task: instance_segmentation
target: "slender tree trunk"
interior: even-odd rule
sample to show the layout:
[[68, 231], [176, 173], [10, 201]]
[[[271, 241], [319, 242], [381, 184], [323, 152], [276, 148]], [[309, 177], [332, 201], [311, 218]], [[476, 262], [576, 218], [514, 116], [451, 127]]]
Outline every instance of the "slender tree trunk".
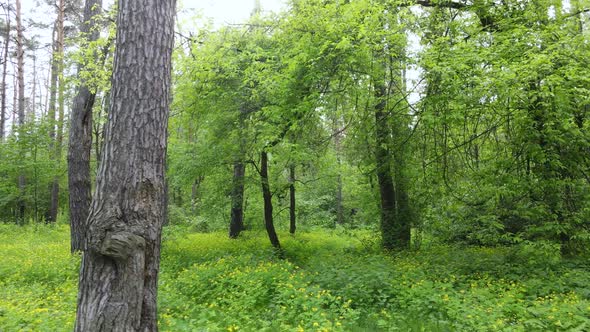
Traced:
[[342, 130], [339, 125], [339, 116], [335, 115], [333, 122], [334, 142], [336, 157], [338, 168], [337, 182], [336, 203], [336, 212], [337, 218], [336, 220], [337, 224], [343, 225], [345, 220], [344, 219], [343, 196], [342, 169], [342, 159], [341, 155], [342, 153]]
[[[401, 248], [409, 248], [411, 241], [411, 228], [413, 217], [408, 190], [408, 184], [407, 175], [405, 171], [406, 164], [405, 159], [405, 147], [398, 147], [394, 156], [394, 169], [393, 176], [396, 195], [396, 213], [397, 233], [396, 237]], [[394, 124], [395, 131], [398, 131], [393, 135], [399, 138], [402, 127], [398, 124]]]
[[108, 115], [104, 148], [97, 178], [96, 190], [92, 202], [88, 220], [85, 248], [80, 273], [78, 303], [75, 331], [157, 331], [157, 288], [160, 254], [161, 229], [166, 217], [166, 197], [165, 168], [168, 116], [171, 91], [171, 54], [173, 46], [175, 5], [175, 0], [126, 0], [118, 2], [117, 35], [111, 95], [111, 109]]
[[385, 98], [386, 94], [386, 88], [381, 84], [375, 84], [375, 95], [377, 102], [374, 108], [375, 116], [376, 143], [375, 148], [376, 172], [379, 184], [381, 205], [381, 223], [382, 243], [384, 248], [389, 249], [399, 249], [404, 248], [404, 243], [399, 239], [398, 232], [398, 223], [396, 219], [396, 194], [391, 173], [391, 155], [389, 149], [391, 142], [391, 133], [389, 127], [388, 114], [385, 108], [386, 104]]
[[[59, 69], [59, 39], [58, 35], [60, 30], [59, 25], [59, 13], [58, 18], [54, 24], [51, 67], [50, 84], [50, 91], [48, 115], [48, 121], [50, 126], [49, 131], [49, 135], [50, 143], [49, 147], [51, 158], [55, 163], [56, 157], [56, 114], [58, 81]], [[50, 200], [45, 212], [45, 219], [46, 223], [51, 223], [55, 222], [57, 215], [57, 210], [59, 190], [59, 180], [57, 176], [55, 176], [49, 186]]]
[[268, 155], [266, 151], [261, 151], [261, 164], [260, 168], [261, 184], [263, 196], [264, 208], [264, 214], [265, 226], [271, 243], [276, 249], [280, 249], [280, 243], [274, 226], [273, 215], [272, 197], [270, 189], [268, 174]]
[[33, 56], [33, 75], [32, 86], [31, 105], [30, 114], [29, 118], [33, 121], [35, 120], [36, 114], [36, 103], [37, 81], [37, 59], [36, 52]]
[[240, 112], [238, 118], [238, 132], [239, 130], [238, 140], [239, 150], [234, 165], [234, 170], [232, 188], [232, 196], [231, 215], [229, 233], [229, 238], [237, 238], [241, 231], [245, 229], [244, 220], [244, 202], [245, 170], [246, 170], [244, 162], [245, 158], [246, 140], [244, 131], [246, 127], [245, 119], [249, 111], [244, 102], [240, 108]]
[[[11, 132], [14, 133], [17, 131], [18, 127], [18, 122], [17, 118], [18, 110], [18, 82], [17, 75], [14, 75], [13, 78], [13, 101], [12, 122], [11, 120], [12, 124]], [[16, 72], [19, 68], [15, 65], [13, 65], [13, 70]]]
[[2, 142], [6, 136], [5, 128], [6, 124], [7, 115], [6, 108], [6, 81], [9, 49], [10, 35], [11, 27], [10, 14], [6, 8], [6, 34], [5, 36], [2, 61], [3, 61], [2, 68], [1, 98], [0, 115], [0, 142]]
[[25, 121], [25, 94], [24, 71], [24, 40], [23, 31], [24, 29], [21, 22], [21, 0], [16, 0], [16, 6], [17, 42], [17, 61], [18, 71], [17, 75], [18, 89], [18, 118], [19, 126], [24, 125]]
[[[16, 0], [16, 18], [17, 40], [17, 74], [18, 96], [18, 121], [19, 141], [21, 141], [21, 149], [23, 149], [22, 135], [24, 135], [25, 113], [25, 98], [24, 75], [24, 44], [23, 29], [21, 21], [21, 0]], [[24, 223], [26, 206], [25, 200], [26, 180], [25, 175], [22, 169], [18, 179], [19, 195], [17, 213], [17, 218], [20, 223]]]
[[[85, 226], [89, 211], [91, 200], [91, 185], [90, 158], [92, 147], [92, 111], [95, 101], [96, 91], [91, 91], [85, 82], [81, 81], [74, 99], [72, 108], [69, 137], [68, 160], [68, 176], [71, 241], [71, 252], [83, 250], [84, 237], [86, 230]], [[89, 43], [98, 40], [99, 36], [98, 24], [95, 19], [102, 11], [102, 0], [87, 0], [84, 9], [84, 18], [80, 29]], [[78, 68], [79, 75], [84, 69], [81, 63]], [[83, 46], [88, 44], [83, 42]]]
[[[399, 103], [395, 113], [392, 117], [393, 121], [390, 125], [392, 132], [392, 136], [396, 144], [395, 152], [393, 154], [393, 179], [396, 196], [396, 210], [397, 236], [399, 243], [402, 248], [409, 248], [411, 243], [411, 227], [413, 223], [413, 217], [408, 190], [408, 176], [406, 167], [407, 149], [407, 139], [411, 134], [409, 131], [409, 125], [403, 118], [408, 114], [409, 109]], [[389, 58], [389, 66], [392, 68], [401, 67], [401, 75], [398, 76], [398, 71], [394, 70], [390, 70], [390, 80], [399, 82], [393, 86], [399, 86], [396, 96], [408, 96], [406, 70], [405, 55], [406, 50], [402, 48], [398, 54], [404, 54], [398, 58], [392, 57]]]
[[[93, 122], [93, 130], [94, 138], [93, 140], [96, 160], [101, 160], [102, 155], [102, 151], [104, 140], [104, 132], [105, 126], [98, 121]], [[102, 98], [102, 107], [100, 108], [96, 118], [100, 120], [109, 113], [110, 105], [110, 91]], [[99, 166], [97, 163], [97, 168]]]
[[[12, 133], [16, 133], [18, 128], [18, 122], [17, 118], [18, 110], [18, 82], [17, 75], [13, 75], [13, 79], [12, 108], [11, 131]], [[13, 71], [16, 73], [18, 69], [17, 65], [13, 63]]]
[[50, 150], [52, 154], [55, 149], [55, 142], [56, 132], [55, 128], [56, 124], [56, 116], [58, 80], [58, 39], [57, 35], [58, 31], [58, 24], [57, 20], [54, 24], [53, 32], [52, 53], [51, 65], [50, 69], [49, 88], [49, 94], [48, 109], [47, 113], [49, 125]]
[[[58, 17], [56, 23], [56, 44], [52, 67], [52, 71], [56, 71], [51, 74], [55, 76], [55, 84], [57, 84], [57, 109], [58, 117], [56, 125], [54, 160], [56, 165], [56, 170], [59, 170], [61, 163], [63, 140], [64, 106], [64, 79], [63, 71], [64, 39], [64, 22], [65, 0], [60, 0], [58, 6]], [[59, 205], [59, 176], [55, 175], [51, 185], [50, 196], [50, 205], [46, 221], [50, 223], [56, 222]], [[55, 116], [55, 98], [53, 115]]]
[[296, 203], [295, 180], [295, 165], [290, 165], [289, 170], [289, 184], [290, 204], [289, 208], [290, 216], [290, 229], [289, 227], [290, 234], [295, 234], [296, 230]]
[[229, 231], [229, 238], [237, 238], [242, 230], [244, 229], [243, 217], [244, 189], [245, 167], [244, 163], [241, 160], [234, 163], [234, 171], [232, 187], [232, 196], [231, 217]]
[[199, 190], [202, 180], [203, 182], [204, 177], [202, 176], [198, 176], [194, 181], [191, 190], [191, 206], [192, 212], [195, 216], [197, 212], [197, 207], [199, 200]]

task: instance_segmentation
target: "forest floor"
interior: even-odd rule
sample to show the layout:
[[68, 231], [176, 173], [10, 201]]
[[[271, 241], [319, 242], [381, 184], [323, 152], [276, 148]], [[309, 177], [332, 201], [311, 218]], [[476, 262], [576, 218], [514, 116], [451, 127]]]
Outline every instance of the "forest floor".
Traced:
[[[263, 231], [247, 231], [237, 240], [229, 240], [225, 233], [193, 233], [169, 227], [164, 233], [159, 294], [159, 322], [161, 331], [489, 331], [590, 331], [590, 262], [580, 259], [562, 260], [554, 247], [527, 244], [511, 247], [486, 248], [428, 245], [417, 251], [385, 255], [378, 248], [377, 236], [365, 231], [340, 231], [318, 230], [300, 233], [294, 236], [280, 233], [286, 259], [278, 259], [268, 243]], [[75, 315], [79, 256], [69, 254], [69, 229], [65, 225], [20, 227], [0, 224], [0, 331], [72, 331]]]

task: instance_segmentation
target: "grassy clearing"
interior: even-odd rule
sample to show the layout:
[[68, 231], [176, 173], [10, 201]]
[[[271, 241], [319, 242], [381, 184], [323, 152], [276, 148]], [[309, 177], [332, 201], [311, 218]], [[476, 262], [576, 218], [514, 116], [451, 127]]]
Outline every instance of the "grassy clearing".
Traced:
[[[281, 234], [287, 260], [277, 259], [263, 234], [246, 233], [240, 240], [228, 240], [225, 233], [196, 234], [167, 228], [164, 238], [159, 296], [160, 306], [160, 325], [162, 331], [433, 331], [582, 331], [590, 329], [590, 265], [584, 260], [562, 260], [554, 247], [525, 245], [512, 248], [471, 248], [429, 247], [419, 252], [385, 255], [377, 251], [375, 239], [368, 233], [358, 232], [353, 233], [317, 231], [292, 236]], [[65, 226], [48, 227], [44, 226], [20, 228], [0, 224], [0, 331], [71, 331], [74, 322], [79, 256], [70, 256], [68, 230]]]

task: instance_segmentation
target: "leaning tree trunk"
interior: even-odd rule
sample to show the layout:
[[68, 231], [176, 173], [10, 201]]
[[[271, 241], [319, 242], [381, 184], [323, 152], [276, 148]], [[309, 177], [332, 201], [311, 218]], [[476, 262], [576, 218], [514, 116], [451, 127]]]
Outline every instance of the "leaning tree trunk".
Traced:
[[118, 2], [117, 35], [111, 95], [111, 109], [108, 115], [104, 147], [97, 177], [96, 189], [89, 214], [83, 259], [80, 272], [76, 331], [157, 331], [156, 297], [160, 255], [161, 229], [166, 217], [166, 202], [165, 165], [168, 117], [171, 86], [171, 55], [173, 44], [175, 0], [126, 0]]
[[[92, 111], [95, 100], [96, 92], [91, 90], [82, 80], [74, 100], [71, 113], [71, 119], [69, 137], [68, 160], [68, 177], [71, 241], [71, 252], [83, 250], [84, 236], [86, 230], [85, 226], [91, 202], [91, 185], [90, 158], [92, 146]], [[81, 32], [89, 43], [96, 41], [99, 37], [98, 25], [95, 18], [101, 13], [102, 0], [87, 0], [84, 9], [84, 20], [81, 26]], [[78, 69], [79, 73], [84, 70], [82, 64]]]
[[280, 243], [274, 226], [273, 215], [272, 196], [271, 194], [268, 176], [268, 155], [266, 151], [261, 151], [261, 164], [260, 171], [262, 191], [263, 195], [264, 207], [264, 214], [265, 226], [271, 243], [276, 249], [280, 249]]

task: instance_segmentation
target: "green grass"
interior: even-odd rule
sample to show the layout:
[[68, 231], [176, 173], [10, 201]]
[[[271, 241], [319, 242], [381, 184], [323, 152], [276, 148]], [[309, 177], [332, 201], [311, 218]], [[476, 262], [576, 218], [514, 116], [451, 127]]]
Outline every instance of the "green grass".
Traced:
[[[162, 331], [440, 331], [582, 331], [590, 329], [590, 267], [586, 260], [561, 260], [557, 249], [549, 245], [528, 244], [510, 248], [475, 248], [432, 246], [421, 251], [387, 255], [378, 251], [376, 237], [366, 232], [315, 231], [296, 235], [280, 234], [286, 259], [278, 259], [268, 243], [264, 233], [247, 232], [239, 240], [229, 240], [225, 233], [196, 234], [170, 228], [164, 234], [159, 296], [160, 326]], [[29, 226], [23, 228], [0, 224], [0, 331], [71, 331], [75, 317], [79, 256], [69, 255], [69, 230], [63, 226]]]

